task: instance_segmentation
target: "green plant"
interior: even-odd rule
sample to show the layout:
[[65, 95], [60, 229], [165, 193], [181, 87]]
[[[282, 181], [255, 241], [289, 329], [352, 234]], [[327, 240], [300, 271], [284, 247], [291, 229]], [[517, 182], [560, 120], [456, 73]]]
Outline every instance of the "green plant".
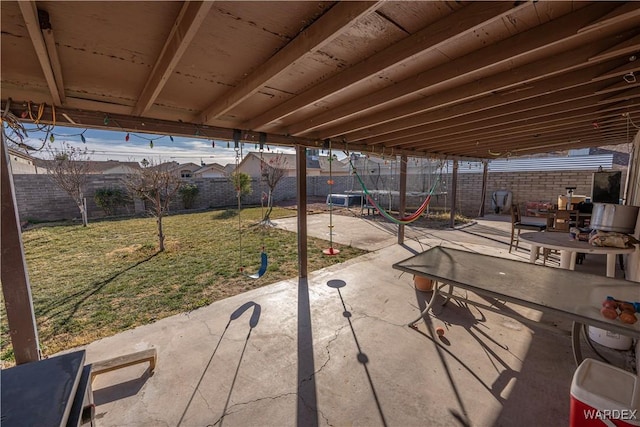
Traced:
[[195, 202], [199, 189], [196, 184], [187, 184], [182, 185], [179, 190], [179, 193], [182, 199], [185, 209], [191, 209]]
[[94, 195], [94, 199], [97, 205], [102, 208], [106, 215], [109, 216], [115, 215], [119, 206], [123, 206], [127, 204], [129, 200], [125, 192], [119, 188], [100, 188], [95, 191]]
[[236, 191], [240, 193], [240, 195], [246, 195], [251, 194], [252, 190], [251, 185], [251, 178], [248, 174], [241, 172], [234, 172], [230, 178], [233, 184]]

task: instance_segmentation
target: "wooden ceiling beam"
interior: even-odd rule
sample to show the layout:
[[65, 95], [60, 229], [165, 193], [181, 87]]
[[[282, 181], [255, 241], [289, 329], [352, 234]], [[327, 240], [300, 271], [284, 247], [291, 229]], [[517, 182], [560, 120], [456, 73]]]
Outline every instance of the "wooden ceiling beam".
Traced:
[[[49, 105], [44, 105], [42, 117], [39, 122], [44, 125], [49, 124], [60, 124], [63, 114], [73, 119], [73, 123], [69, 122], [64, 126], [83, 129], [89, 128], [125, 132], [138, 132], [150, 134], [179, 136], [193, 138], [196, 130], [200, 139], [210, 139], [232, 141], [234, 137], [234, 129], [200, 124], [191, 122], [155, 119], [147, 117], [135, 117], [128, 114], [108, 114], [110, 120], [105, 121], [105, 113], [99, 111], [74, 109], [65, 107], [55, 108], [55, 119], [53, 108]], [[323, 141], [313, 139], [266, 133], [268, 145], [292, 147], [301, 146], [316, 149], [323, 149]], [[332, 145], [335, 150], [362, 152], [376, 154], [382, 154], [382, 150], [375, 147], [371, 148], [363, 144], [351, 144], [341, 140], [333, 140]], [[403, 155], [418, 157], [435, 157], [433, 153], [409, 150], [392, 149], [385, 154], [394, 155]], [[22, 100], [12, 100], [9, 111], [17, 117], [20, 117], [27, 102]], [[258, 143], [260, 136], [260, 132], [250, 131], [242, 131], [242, 141], [249, 143]], [[6, 108], [8, 100], [2, 99], [2, 107]], [[476, 159], [463, 156], [455, 156], [461, 159]], [[31, 120], [23, 119], [27, 123], [32, 123]]]
[[[494, 108], [475, 110], [463, 116], [464, 124], [460, 123], [461, 117], [455, 116], [440, 121], [374, 137], [365, 139], [366, 143], [371, 145], [382, 144], [412, 136], [439, 132], [451, 129], [457, 132], [461, 132], [467, 129], [482, 127], [491, 127], [507, 121], [511, 122], [529, 118], [533, 115], [543, 114], [547, 111], [557, 112], [566, 111], [568, 102], [579, 102], [579, 106], [592, 106], [596, 101], [592, 99], [595, 95], [581, 86], [576, 88], [554, 92], [548, 95], [535, 96], [504, 105], [499, 105]], [[489, 105], [497, 96], [491, 96], [483, 100]], [[570, 108], [577, 108], [574, 103]], [[433, 112], [437, 114], [440, 110]]]
[[[35, 1], [19, 1], [18, 4], [37, 57], [55, 106], [61, 106], [64, 99], [64, 94], [57, 83], [56, 78], [45, 39], [41, 30], [41, 24], [38, 15], [38, 10]], [[53, 50], [56, 51], [55, 42], [53, 42]], [[60, 75], [58, 80], [62, 81], [62, 76]], [[57, 52], [54, 57], [57, 58]]]
[[596, 94], [604, 94], [617, 92], [622, 90], [626, 90], [632, 88], [640, 87], [640, 79], [636, 79], [636, 83], [628, 83], [623, 80], [622, 81], [618, 81], [599, 90], [594, 93]]
[[473, 150], [469, 150], [469, 146], [461, 145], [458, 147], [450, 147], [445, 150], [437, 146], [431, 147], [431, 150], [441, 154], [448, 153], [455, 155], [462, 152], [471, 153], [473, 157], [484, 158], [491, 158], [506, 157], [514, 155], [518, 155], [549, 152], [549, 151], [580, 147], [580, 148], [603, 145], [616, 145], [624, 142], [625, 135], [620, 132], [593, 134], [586, 130], [575, 134], [576, 138], [567, 138], [563, 135], [557, 136], [549, 136], [543, 139], [539, 138], [534, 139], [530, 138], [517, 141], [505, 143], [499, 140], [483, 144], [479, 144], [475, 145]]
[[500, 137], [485, 138], [473, 141], [463, 141], [449, 144], [442, 141], [436, 141], [429, 144], [416, 144], [408, 148], [420, 151], [430, 151], [437, 150], [441, 152], [453, 152], [459, 149], [466, 149], [469, 153], [474, 151], [474, 147], [480, 147], [485, 146], [490, 148], [495, 152], [495, 148], [513, 151], [524, 145], [538, 145], [543, 141], [547, 141], [551, 139], [570, 141], [582, 141], [588, 137], [595, 136], [601, 138], [612, 133], [618, 133], [621, 137], [625, 130], [622, 125], [611, 127], [607, 129], [596, 130], [588, 124], [574, 124], [568, 129], [551, 129], [543, 134], [532, 132], [528, 134], [515, 135], [508, 139]]
[[629, 62], [607, 72], [603, 73], [596, 77], [591, 80], [594, 81], [599, 81], [607, 79], [615, 78], [619, 78], [621, 82], [624, 81], [624, 75], [631, 73], [637, 73], [640, 69], [640, 61], [636, 61], [632, 62]]
[[579, 32], [584, 32], [596, 30], [599, 30], [605, 27], [611, 26], [624, 25], [630, 21], [634, 21], [638, 18], [640, 18], [640, 10], [633, 2], [626, 2], [606, 15], [580, 29]]
[[[513, 105], [513, 112], [507, 112], [499, 116], [491, 116], [487, 114], [470, 115], [464, 124], [460, 124], [459, 120], [437, 128], [424, 127], [421, 132], [409, 134], [405, 133], [400, 134], [396, 133], [387, 135], [387, 139], [378, 138], [364, 141], [368, 144], [382, 144], [386, 146], [399, 146], [420, 138], [426, 140], [446, 138], [453, 139], [469, 134], [475, 137], [487, 129], [491, 132], [503, 131], [511, 133], [522, 124], [552, 120], [556, 117], [574, 116], [587, 109], [591, 109], [595, 112], [623, 108], [630, 103], [622, 103], [618, 101], [626, 101], [640, 97], [640, 89], [626, 91], [618, 96], [588, 95], [577, 96], [568, 92], [563, 100], [560, 93], [553, 99], [549, 98], [546, 103], [539, 104], [536, 108], [525, 108], [518, 110], [517, 105]], [[603, 110], [600, 105], [607, 105]], [[592, 121], [598, 118], [593, 116]]]
[[62, 70], [62, 69], [52, 28], [46, 28], [42, 30], [43, 37], [47, 51], [48, 56], [56, 84], [57, 92], [60, 98], [60, 102], [64, 105], [66, 100]]
[[506, 134], [510, 138], [515, 138], [521, 136], [541, 134], [541, 128], [546, 132], [550, 132], [556, 130], [570, 133], [574, 126], [583, 126], [586, 124], [593, 126], [594, 120], [594, 115], [598, 114], [600, 117], [615, 118], [620, 116], [621, 108], [611, 108], [605, 111], [600, 110], [596, 107], [591, 106], [579, 109], [570, 114], [556, 118], [550, 117], [539, 117], [533, 118], [529, 121], [520, 123], [516, 125], [506, 125], [480, 130], [476, 133], [470, 132], [454, 136], [440, 136], [442, 137], [430, 136], [427, 138], [420, 138], [420, 136], [415, 136], [413, 140], [408, 139], [399, 144], [385, 145], [385, 147], [405, 148], [407, 147], [418, 148], [433, 142], [446, 140], [448, 142], [442, 146], [444, 147], [461, 143], [475, 142], [497, 139], [504, 139]]
[[636, 87], [633, 87], [626, 90], [613, 93], [598, 102], [600, 104], [609, 104], [615, 102], [621, 101], [625, 101], [630, 99], [637, 98], [640, 94], [640, 88]]
[[239, 104], [258, 91], [270, 80], [292, 65], [296, 61], [311, 52], [316, 51], [336, 38], [349, 29], [349, 25], [378, 8], [383, 2], [362, 2], [339, 2], [319, 18], [310, 26], [302, 31], [299, 35], [241, 81], [237, 86], [221, 96], [204, 110], [197, 121], [207, 124]]
[[[503, 133], [499, 135], [490, 135], [453, 141], [444, 138], [426, 143], [417, 142], [402, 148], [407, 148], [419, 150], [429, 150], [436, 146], [441, 150], [446, 151], [451, 150], [456, 147], [469, 147], [482, 144], [492, 144], [496, 145], [509, 146], [512, 152], [517, 145], [531, 141], [541, 141], [551, 138], [564, 138], [567, 140], [575, 140], [585, 135], [600, 134], [606, 131], [622, 131], [624, 126], [621, 124], [617, 126], [611, 125], [606, 128], [600, 127], [595, 129], [588, 119], [557, 128], [551, 127], [538, 126], [528, 132], [514, 133], [513, 134]], [[615, 112], [611, 112], [611, 118], [621, 118], [620, 114]]]
[[[519, 148], [511, 150], [506, 147], [499, 146], [491, 148], [483, 147], [478, 147], [477, 152], [479, 157], [487, 157], [491, 159], [506, 158], [541, 153], [548, 153], [554, 151], [563, 151], [571, 149], [587, 148], [599, 145], [618, 145], [616, 144], [610, 144], [601, 136], [594, 136], [592, 137], [586, 137], [578, 141], [569, 141], [561, 139], [552, 139], [542, 143], [533, 143], [529, 145], [524, 145]], [[611, 135], [607, 141], [618, 141], [621, 137], [617, 135]]]
[[[535, 117], [530, 120], [511, 125], [507, 122], [503, 125], [484, 129], [455, 136], [446, 135], [436, 138], [431, 138], [427, 135], [404, 139], [403, 143], [396, 144], [392, 147], [403, 147], [407, 145], [417, 146], [424, 145], [437, 141], [448, 141], [444, 144], [473, 143], [489, 138], [496, 138], [505, 139], [515, 137], [523, 131], [528, 132], [532, 135], [541, 134], [543, 130], [550, 129], [557, 123], [565, 119], [578, 122], [595, 129], [601, 129], [606, 118], [620, 118], [624, 112], [637, 109], [639, 104], [638, 99], [620, 103], [614, 103], [604, 108], [596, 106], [588, 106], [579, 108], [571, 112], [567, 112], [565, 116], [559, 115], [556, 119], [554, 115]], [[566, 130], [570, 132], [571, 126], [567, 126]]]
[[374, 93], [333, 108], [302, 121], [286, 126], [286, 132], [292, 135], [305, 135], [313, 130], [334, 122], [343, 120], [371, 109], [413, 94], [429, 95], [432, 91], [449, 86], [457, 81], [466, 82], [493, 69], [511, 67], [515, 64], [522, 65], [534, 61], [544, 52], [546, 57], [568, 51], [606, 35], [606, 31], [600, 28], [596, 34], [592, 32], [576, 33], [583, 26], [611, 10], [613, 5], [604, 3], [594, 3], [575, 12], [564, 16], [481, 49], [476, 50], [469, 54], [418, 74]]
[[[493, 106], [484, 104], [488, 96], [496, 95], [507, 103], [515, 101], [523, 97], [523, 91], [528, 96], [531, 87], [533, 96], [538, 87], [543, 93], [546, 85], [552, 90], [587, 82], [615, 66], [608, 63], [604, 65], [587, 63], [588, 58], [606, 46], [614, 42], [612, 39], [605, 39], [595, 43], [586, 45], [574, 50], [571, 55], [563, 55], [547, 58], [507, 71], [503, 72], [432, 95], [423, 99], [405, 104], [332, 127], [322, 129], [322, 133], [314, 134], [318, 138], [326, 137], [343, 136], [352, 141], [356, 141], [373, 136], [394, 132], [438, 120], [443, 116], [440, 112], [443, 107], [454, 108], [459, 103], [462, 115], [468, 113], [463, 104], [472, 101], [480, 103], [479, 108], [485, 108]], [[492, 102], [501, 103], [497, 100]]]
[[629, 55], [630, 56], [635, 55], [637, 60], [638, 53], [640, 53], [640, 35], [637, 35], [611, 48], [597, 54], [590, 58], [589, 57], [589, 61], [599, 62], [613, 58], [625, 55]]
[[590, 122], [589, 117], [597, 112], [597, 108], [592, 107], [582, 110], [568, 117], [555, 120], [545, 120], [539, 119], [535, 121], [525, 122], [513, 127], [503, 126], [499, 129], [486, 129], [475, 134], [470, 134], [460, 135], [456, 137], [446, 137], [420, 138], [420, 136], [416, 136], [412, 139], [407, 139], [403, 143], [392, 145], [396, 148], [404, 148], [408, 147], [417, 148], [441, 141], [447, 141], [442, 145], [443, 149], [450, 145], [476, 143], [494, 139], [503, 140], [506, 138], [516, 138], [520, 136], [527, 136], [539, 134], [542, 127], [547, 133], [556, 130], [562, 130], [566, 132], [570, 132], [573, 125], [583, 125]]
[[189, 46], [212, 7], [214, 1], [187, 1], [183, 5], [158, 57], [134, 108], [132, 112], [133, 116], [140, 116], [148, 112], [174, 71], [183, 55]]
[[415, 56], [435, 49], [444, 42], [474, 30], [480, 25], [490, 23], [509, 15], [517, 9], [528, 7], [534, 7], [532, 3], [527, 3], [514, 7], [508, 2], [485, 3], [479, 2], [470, 4], [440, 20], [407, 37], [351, 67], [327, 79], [296, 96], [267, 111], [243, 124], [243, 128], [254, 129], [259, 129], [266, 125], [289, 115], [300, 109], [319, 101], [366, 79], [390, 67], [399, 65]]

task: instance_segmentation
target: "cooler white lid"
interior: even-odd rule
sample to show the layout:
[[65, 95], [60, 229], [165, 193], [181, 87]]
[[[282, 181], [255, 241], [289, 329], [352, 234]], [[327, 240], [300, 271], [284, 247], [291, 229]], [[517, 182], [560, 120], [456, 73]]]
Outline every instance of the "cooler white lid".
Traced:
[[571, 386], [571, 395], [582, 402], [597, 409], [640, 409], [640, 382], [637, 376], [631, 373], [600, 361], [588, 358], [583, 361], [577, 369], [574, 374]]

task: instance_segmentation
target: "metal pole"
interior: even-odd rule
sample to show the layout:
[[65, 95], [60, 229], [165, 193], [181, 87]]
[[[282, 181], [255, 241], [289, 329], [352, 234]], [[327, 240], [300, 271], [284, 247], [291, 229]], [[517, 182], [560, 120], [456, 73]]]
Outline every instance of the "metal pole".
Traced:
[[482, 185], [480, 205], [478, 215], [479, 217], [483, 217], [485, 213], [485, 206], [486, 194], [488, 178], [488, 161], [484, 159], [483, 164], [483, 174]]
[[306, 173], [306, 147], [299, 145], [296, 148], [296, 161], [297, 165], [296, 170], [297, 192], [298, 204], [297, 203], [298, 221], [298, 259], [299, 279], [307, 278], [308, 274], [307, 268], [308, 264], [307, 240], [307, 196]]
[[453, 171], [452, 175], [451, 196], [451, 202], [450, 223], [450, 227], [454, 229], [455, 223], [456, 206], [457, 194], [457, 190], [458, 168], [458, 160], [453, 160]]
[[[399, 214], [400, 218], [404, 217], [406, 208], [406, 201], [407, 179], [407, 155], [401, 155], [400, 164], [399, 198]], [[404, 244], [405, 229], [405, 224], [400, 224], [398, 228], [398, 244]]]

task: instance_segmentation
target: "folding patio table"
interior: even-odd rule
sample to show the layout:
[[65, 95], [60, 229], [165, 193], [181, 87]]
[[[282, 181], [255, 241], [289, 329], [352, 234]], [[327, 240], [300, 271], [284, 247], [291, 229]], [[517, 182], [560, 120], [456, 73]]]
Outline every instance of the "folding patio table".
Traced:
[[[583, 360], [580, 345], [580, 332], [585, 324], [633, 337], [640, 337], [640, 322], [625, 324], [618, 320], [609, 320], [600, 314], [602, 303], [608, 295], [620, 300], [635, 302], [640, 299], [640, 283], [568, 270], [549, 267], [445, 247], [438, 246], [394, 264], [393, 268], [416, 275], [428, 277], [434, 281], [433, 293], [427, 305], [418, 318], [408, 324], [412, 326], [427, 315], [439, 295], [445, 296], [445, 303], [451, 298], [526, 322], [535, 322], [517, 313], [503, 311], [493, 306], [477, 302], [453, 293], [454, 287], [506, 302], [548, 313], [552, 313], [573, 321], [571, 334], [574, 359], [577, 365]], [[448, 286], [448, 293], [442, 290]]]

